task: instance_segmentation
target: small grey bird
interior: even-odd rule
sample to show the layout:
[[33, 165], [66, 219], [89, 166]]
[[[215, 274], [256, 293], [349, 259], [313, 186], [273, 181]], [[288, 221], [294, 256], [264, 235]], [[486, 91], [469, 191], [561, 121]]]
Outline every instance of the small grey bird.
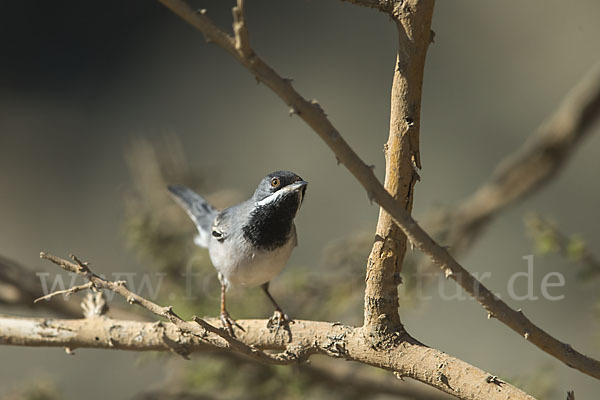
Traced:
[[202, 197], [190, 189], [183, 186], [167, 186], [175, 199], [186, 211], [197, 227], [198, 233], [194, 241], [197, 245], [208, 249], [211, 260], [218, 273], [218, 277], [221, 283], [221, 322], [233, 337], [233, 326], [243, 329], [230, 316], [226, 308], [225, 293], [230, 286], [256, 286], [260, 285], [275, 308], [275, 313], [269, 322], [278, 325], [287, 322], [285, 314], [268, 291], [269, 283], [285, 266], [297, 241], [294, 219], [303, 201], [307, 184], [300, 176], [288, 171], [276, 171], [264, 177], [251, 198], [237, 205], [218, 211]]

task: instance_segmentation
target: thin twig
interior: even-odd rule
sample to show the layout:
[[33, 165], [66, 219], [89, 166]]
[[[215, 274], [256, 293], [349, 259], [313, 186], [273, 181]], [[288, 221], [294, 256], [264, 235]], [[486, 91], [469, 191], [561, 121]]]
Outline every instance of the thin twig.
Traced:
[[354, 176], [365, 189], [369, 197], [389, 213], [413, 245], [427, 255], [468, 293], [479, 301], [489, 315], [499, 320], [542, 350], [560, 360], [567, 365], [600, 380], [600, 362], [574, 350], [570, 345], [559, 341], [535, 325], [521, 312], [514, 310], [492, 293], [457, 262], [446, 249], [435, 242], [404, 209], [403, 199], [395, 199], [388, 193], [375, 176], [372, 169], [359, 157], [343, 138], [327, 117], [323, 110], [301, 96], [292, 86], [290, 81], [283, 78], [256, 54], [249, 61], [235, 49], [235, 38], [219, 29], [205, 14], [196, 13], [184, 0], [158, 0], [176, 14], [196, 28], [228, 52], [282, 99], [301, 118], [318, 134], [334, 153], [336, 157]]
[[249, 38], [244, 16], [245, 15], [244, 6], [244, 0], [237, 0], [237, 5], [233, 9], [233, 29], [235, 36], [235, 48], [244, 58], [249, 59], [253, 56], [253, 51], [250, 45]]
[[[275, 364], [288, 364], [294, 361], [288, 358], [282, 357], [278, 354], [270, 354], [248, 346], [241, 342], [228, 337], [217, 328], [195, 316], [195, 324], [186, 321], [181, 318], [173, 311], [172, 306], [163, 307], [132, 292], [127, 288], [124, 281], [113, 282], [105, 279], [95, 274], [90, 270], [89, 265], [73, 255], [69, 256], [76, 262], [74, 263], [47, 253], [41, 252], [40, 257], [48, 260], [68, 271], [85, 276], [89, 281], [89, 286], [98, 289], [108, 289], [122, 296], [131, 304], [137, 304], [156, 315], [167, 319], [181, 330], [202, 339], [207, 344], [216, 348], [225, 349], [231, 349], [242, 353], [260, 361]], [[51, 297], [59, 293], [55, 292], [46, 295]]]
[[[40, 283], [44, 278], [46, 273], [41, 274], [13, 260], [0, 256], [0, 304], [11, 306], [21, 306], [32, 307], [36, 310], [45, 309], [62, 316], [73, 318], [77, 318], [81, 317], [81, 308], [73, 302], [57, 301], [45, 301], [37, 303], [33, 306], [35, 300], [46, 295]], [[134, 312], [128, 307], [123, 307], [119, 305], [113, 305], [110, 310], [109, 315], [115, 318], [133, 320], [144, 320], [145, 318], [140, 314]]]
[[55, 291], [48, 294], [40, 297], [34, 300], [34, 303], [38, 303], [40, 301], [45, 300], [49, 300], [55, 296], [60, 295], [64, 295], [68, 297], [72, 294], [85, 290], [93, 288], [94, 285], [91, 281], [84, 284], [72, 287], [68, 289]]

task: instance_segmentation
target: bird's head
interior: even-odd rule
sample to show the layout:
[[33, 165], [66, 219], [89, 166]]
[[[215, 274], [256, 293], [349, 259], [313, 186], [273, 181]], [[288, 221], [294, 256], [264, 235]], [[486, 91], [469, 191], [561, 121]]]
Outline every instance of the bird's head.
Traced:
[[260, 207], [267, 206], [275, 206], [286, 203], [296, 203], [299, 208], [303, 200], [308, 182], [304, 181], [301, 177], [290, 171], [277, 171], [268, 175], [262, 179], [255, 192], [253, 198], [256, 205]]

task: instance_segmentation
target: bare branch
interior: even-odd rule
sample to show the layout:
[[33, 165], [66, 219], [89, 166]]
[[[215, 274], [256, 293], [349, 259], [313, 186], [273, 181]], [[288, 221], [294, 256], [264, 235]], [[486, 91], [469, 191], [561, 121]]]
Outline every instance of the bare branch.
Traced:
[[[248, 346], [263, 350], [287, 350], [291, 346], [338, 358], [359, 362], [396, 372], [398, 376], [413, 378], [459, 398], [487, 400], [523, 399], [530, 400], [534, 399], [508, 383], [499, 386], [485, 381], [490, 374], [442, 352], [425, 346], [407, 335], [400, 338], [401, 344], [396, 348], [385, 351], [375, 349], [365, 343], [362, 329], [325, 322], [298, 320], [289, 327], [293, 341], [289, 344], [287, 332], [267, 329], [267, 320], [237, 320], [246, 332], [240, 332], [238, 340]], [[7, 345], [70, 348], [93, 348], [138, 351], [175, 351], [181, 354], [210, 350], [215, 348], [199, 335], [189, 334], [179, 326], [172, 323], [156, 323], [118, 320], [102, 317], [72, 320], [23, 318], [0, 316], [0, 344]], [[217, 324], [219, 319], [205, 319], [211, 325]]]
[[233, 29], [235, 36], [235, 48], [244, 58], [249, 59], [253, 56], [253, 51], [250, 45], [248, 33], [245, 21], [244, 0], [237, 0], [237, 6], [233, 7]]
[[88, 282], [88, 283], [72, 287], [68, 289], [56, 291], [40, 297], [34, 300], [34, 303], [38, 303], [40, 301], [44, 300], [48, 300], [58, 295], [64, 295], [68, 297], [72, 294], [85, 290], [90, 289], [94, 286], [92, 282]]
[[469, 247], [496, 215], [517, 201], [521, 200], [551, 181], [561, 169], [581, 141], [592, 131], [591, 127], [597, 122], [600, 116], [600, 63], [597, 63], [573, 88], [562, 101], [558, 108], [528, 139], [515, 153], [508, 156], [500, 162], [490, 178], [470, 196], [460, 203], [460, 207], [450, 215], [450, 229], [442, 233], [455, 256]]
[[[5, 304], [11, 306], [20, 306], [31, 307], [36, 310], [43, 309], [48, 310], [59, 315], [73, 318], [77, 318], [81, 317], [81, 308], [76, 302], [70, 301], [60, 301], [50, 300], [39, 302], [34, 305], [34, 301], [39, 298], [46, 296], [40, 285], [40, 278], [39, 273], [14, 261], [0, 255], [0, 304]], [[129, 309], [117, 305], [113, 305], [110, 310], [109, 315], [114, 318], [140, 320], [144, 320], [143, 316], [135, 313]]]
[[363, 374], [358, 374], [354, 372], [340, 373], [336, 370], [331, 369], [310, 364], [302, 364], [297, 368], [302, 372], [311, 377], [311, 382], [323, 382], [327, 384], [332, 384], [340, 388], [346, 388], [353, 393], [361, 396], [367, 398], [376, 394], [385, 394], [415, 400], [441, 400], [448, 399], [448, 395], [437, 391], [430, 390], [426, 391], [421, 388], [415, 387], [403, 383], [384, 381], [380, 379], [369, 378]]
[[[42, 252], [39, 256], [56, 264], [68, 271], [77, 273], [86, 277], [93, 288], [98, 289], [108, 289], [122, 296], [131, 304], [137, 304], [156, 315], [167, 319], [185, 333], [201, 338], [203, 344], [222, 349], [230, 349], [241, 352], [259, 361], [277, 364], [286, 364], [295, 361], [287, 352], [280, 354], [269, 354], [247, 346], [236, 339], [227, 337], [215, 327], [197, 317], [193, 318], [196, 324], [182, 320], [173, 310], [171, 306], [162, 307], [130, 291], [126, 286], [124, 281], [113, 282], [105, 279], [93, 273], [89, 268], [88, 263], [83, 262], [74, 255], [70, 256], [76, 263]], [[177, 352], [187, 358], [187, 353]], [[47, 295], [52, 297], [56, 292]], [[72, 349], [74, 347], [66, 346]]]
[[[35, 271], [20, 264], [13, 260], [0, 256], [0, 304], [11, 306], [20, 306], [33, 307], [34, 300], [44, 295], [40, 283], [40, 279], [36, 275]], [[52, 312], [71, 317], [76, 318], [81, 316], [80, 307], [70, 302], [63, 302], [49, 301], [38, 304], [36, 308], [43, 308]]]
[[[434, 389], [429, 390], [421, 385], [416, 387], [387, 380], [378, 379], [367, 374], [363, 371], [349, 373], [340, 376], [337, 368], [335, 372], [322, 368], [315, 370], [315, 366], [311, 363], [298, 365], [300, 372], [314, 379], [322, 381], [324, 385], [330, 385], [338, 391], [342, 386], [350, 391], [361, 393], [380, 393], [408, 397], [416, 399], [441, 399], [448, 397], [444, 394]], [[6, 290], [0, 287], [0, 302], [7, 305], [30, 306], [35, 298], [43, 295], [39, 280], [35, 275], [34, 271], [6, 258], [0, 257], [0, 282], [6, 285]], [[106, 307], [105, 301], [102, 297], [103, 292], [88, 292], [82, 302], [81, 307], [86, 318], [92, 318], [104, 315]], [[53, 312], [69, 318], [81, 318], [81, 309], [72, 301], [45, 301], [35, 305], [38, 309], [42, 306]], [[116, 304], [111, 304], [110, 313], [113, 317], [120, 320], [139, 320], [141, 316], [126, 309], [120, 309]], [[263, 364], [236, 352], [218, 352], [218, 356], [232, 358], [237, 362], [253, 363], [254, 368], [267, 367]], [[12, 291], [17, 295], [11, 295]], [[222, 332], [218, 328], [216, 332]], [[138, 398], [148, 398], [142, 396]]]
[[[413, 200], [414, 186], [419, 177], [417, 171], [420, 167], [419, 140], [421, 101], [423, 74], [427, 49], [430, 43], [431, 23], [435, 1], [411, 1], [405, 1], [403, 7], [407, 10], [395, 20], [398, 33], [398, 47], [391, 93], [391, 106], [388, 141], [384, 146], [386, 163], [385, 180], [385, 189], [402, 204], [407, 213], [411, 213]], [[384, 209], [380, 209], [375, 240], [367, 263], [364, 316], [364, 324], [376, 336], [383, 332], [392, 332], [401, 328], [398, 312], [398, 292], [397, 287], [400, 282], [400, 273], [407, 246], [406, 236], [394, 222], [392, 217]]]
[[338, 161], [346, 167], [366, 190], [368, 195], [389, 213], [413, 245], [424, 253], [468, 293], [479, 301], [489, 315], [499, 320], [542, 350], [560, 360], [567, 365], [600, 380], [600, 362], [578, 352], [569, 345], [559, 341], [535, 325], [520, 312], [513, 309], [497, 297], [478, 281], [455, 260], [446, 249], [435, 242], [416, 222], [404, 208], [404, 202], [393, 198], [376, 178], [371, 168], [361, 160], [331, 123], [322, 109], [304, 98], [293, 88], [290, 82], [279, 75], [256, 54], [249, 60], [240, 55], [235, 48], [235, 40], [217, 27], [206, 15], [196, 13], [188, 4], [181, 0], [158, 0], [222, 47], [271, 89], [311, 127], [333, 151]]

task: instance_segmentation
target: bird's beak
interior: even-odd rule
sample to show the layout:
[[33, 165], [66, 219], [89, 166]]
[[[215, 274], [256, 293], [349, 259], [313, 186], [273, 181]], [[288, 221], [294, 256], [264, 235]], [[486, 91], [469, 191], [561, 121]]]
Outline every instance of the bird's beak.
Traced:
[[301, 180], [303, 181], [298, 181], [293, 183], [288, 186], [290, 191], [297, 191], [301, 190], [307, 186], [308, 184], [308, 182]]

